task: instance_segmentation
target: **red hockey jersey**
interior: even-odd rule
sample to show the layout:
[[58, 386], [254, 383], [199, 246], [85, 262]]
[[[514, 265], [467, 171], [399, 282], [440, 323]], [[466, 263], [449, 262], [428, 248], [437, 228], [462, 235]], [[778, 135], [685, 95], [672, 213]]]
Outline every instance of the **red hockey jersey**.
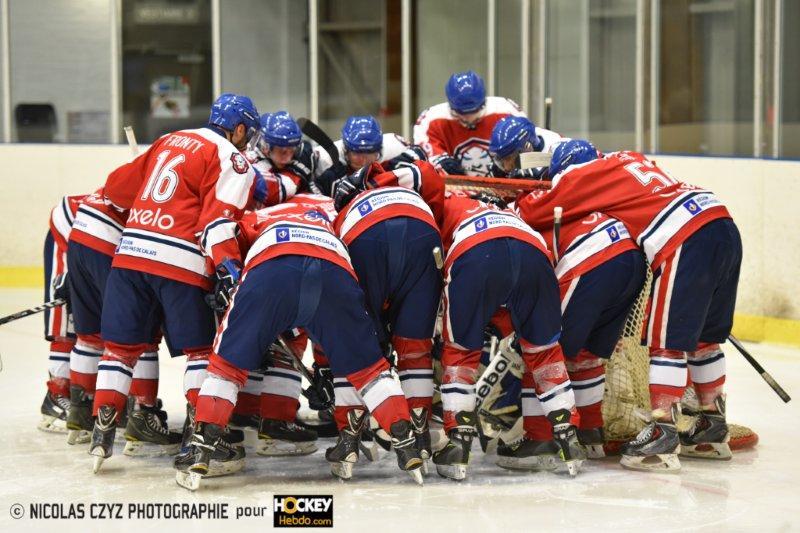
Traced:
[[251, 164], [260, 174], [265, 187], [265, 196], [261, 199], [257, 208], [272, 206], [286, 201], [292, 198], [300, 189], [302, 185], [302, 179], [294, 173], [287, 169], [279, 169], [267, 158], [263, 156], [260, 151], [255, 150], [245, 151], [245, 156]]
[[76, 242], [109, 256], [113, 257], [122, 235], [129, 210], [119, 209], [105, 201], [103, 188], [85, 197], [78, 208], [74, 219], [70, 236], [70, 241]]
[[52, 209], [49, 222], [49, 229], [54, 239], [55, 244], [61, 252], [65, 252], [67, 248], [76, 214], [81, 203], [88, 195], [74, 195], [72, 196], [64, 196], [57, 206]]
[[413, 130], [413, 142], [424, 149], [431, 163], [435, 164], [443, 157], [451, 156], [460, 161], [468, 176], [491, 176], [492, 160], [488, 150], [491, 135], [495, 125], [499, 120], [510, 115], [525, 116], [520, 107], [510, 99], [490, 96], [486, 98], [483, 116], [473, 129], [465, 128], [451, 112], [448, 102], [435, 105], [423, 111], [417, 120]]
[[470, 198], [466, 194], [449, 192], [445, 195], [444, 208], [444, 218], [441, 228], [442, 240], [446, 255], [445, 264], [446, 273], [457, 258], [471, 248], [483, 242], [496, 238], [511, 237], [531, 244], [550, 257], [547, 247], [541, 235], [534, 230], [510, 210], [498, 208]]
[[255, 172], [244, 156], [226, 139], [210, 128], [176, 131], [161, 137], [143, 154], [112, 172], [108, 177], [104, 190], [105, 197], [117, 207], [131, 210], [112, 266], [148, 272], [205, 288], [211, 288], [209, 274], [214, 270], [200, 250], [197, 237], [209, 222], [220, 217], [239, 218], [253, 193]]
[[206, 227], [201, 238], [202, 250], [218, 264], [227, 258], [241, 261], [244, 265], [244, 272], [267, 260], [284, 255], [299, 255], [315, 257], [333, 262], [346, 270], [356, 278], [346, 246], [335, 234], [330, 221], [335, 214], [330, 197], [301, 193], [286, 203], [252, 212], [247, 212], [237, 223], [225, 217], [213, 221]]
[[359, 194], [341, 210], [334, 223], [334, 228], [343, 241], [348, 245], [366, 230], [381, 221], [401, 216], [414, 218], [427, 223], [438, 230], [437, 224], [443, 220], [444, 181], [431, 164], [424, 161], [417, 161], [407, 164], [402, 164], [392, 171], [384, 171], [380, 164], [374, 163], [370, 169], [366, 183], [368, 190]]
[[614, 152], [594, 161], [569, 167], [565, 171], [554, 177], [552, 189], [544, 195], [525, 198], [517, 207], [521, 216], [535, 227], [551, 227], [553, 223], [553, 208], [560, 205], [563, 209], [562, 222], [566, 224], [579, 220], [596, 211], [602, 212], [623, 222], [632, 237], [645, 253], [653, 269], [657, 268], [677, 247], [702, 226], [715, 219], [730, 218], [729, 212], [711, 191], [678, 181], [641, 154], [633, 152]]

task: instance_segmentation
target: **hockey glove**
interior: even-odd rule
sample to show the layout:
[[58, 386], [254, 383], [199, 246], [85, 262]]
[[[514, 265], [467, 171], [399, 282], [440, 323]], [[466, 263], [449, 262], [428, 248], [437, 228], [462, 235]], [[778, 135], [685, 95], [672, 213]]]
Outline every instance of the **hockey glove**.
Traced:
[[441, 158], [437, 160], [437, 164], [446, 174], [451, 175], [466, 175], [466, 172], [462, 166], [460, 161], [450, 156], [446, 156]]
[[495, 195], [489, 193], [483, 192], [476, 193], [470, 194], [470, 198], [477, 200], [490, 205], [493, 205], [501, 209], [507, 209], [507, 203], [501, 198]]
[[329, 409], [334, 403], [334, 396], [333, 377], [329, 366], [321, 366], [314, 362], [313, 367], [313, 380], [308, 388], [303, 391], [303, 395], [307, 398], [310, 409], [314, 410], [323, 411]]
[[335, 210], [339, 211], [344, 207], [359, 193], [366, 189], [366, 178], [371, 168], [371, 165], [367, 165], [353, 174], [341, 178], [334, 183], [333, 188], [333, 197]]
[[332, 197], [333, 195], [333, 187], [336, 181], [347, 175], [347, 167], [337, 160], [331, 167], [327, 169], [314, 179], [314, 183], [323, 193]]
[[68, 276], [68, 272], [65, 272], [56, 276], [52, 281], [52, 290], [51, 294], [53, 300], [62, 299], [66, 300], [69, 304], [69, 299]]
[[304, 191], [309, 189], [309, 184], [312, 179], [314, 171], [314, 164], [313, 151], [309, 143], [303, 142], [296, 156], [289, 164], [287, 168], [301, 179], [302, 183], [300, 190]]
[[217, 268], [216, 273], [217, 278], [213, 293], [206, 296], [206, 302], [216, 313], [224, 313], [228, 307], [231, 301], [233, 293], [240, 280], [242, 265], [239, 261], [225, 258]]
[[548, 172], [548, 167], [541, 167], [539, 168], [519, 169], [515, 169], [511, 171], [508, 175], [509, 178], [521, 179], [538, 180], [546, 179]]

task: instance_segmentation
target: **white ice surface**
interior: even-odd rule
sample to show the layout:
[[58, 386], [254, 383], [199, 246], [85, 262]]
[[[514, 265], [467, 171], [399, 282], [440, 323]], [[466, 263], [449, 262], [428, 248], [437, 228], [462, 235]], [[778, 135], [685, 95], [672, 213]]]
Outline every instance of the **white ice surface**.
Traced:
[[[741, 530], [786, 531], [800, 529], [800, 462], [797, 451], [800, 397], [785, 406], [745, 361], [728, 346], [729, 421], [755, 428], [761, 439], [756, 450], [736, 453], [730, 462], [683, 460], [683, 470], [677, 475], [639, 473], [623, 470], [614, 458], [588, 464], [575, 480], [551, 473], [517, 474], [502, 470], [478, 450], [471, 464], [467, 482], [455, 483], [429, 473], [424, 487], [419, 487], [397, 469], [393, 456], [386, 456], [376, 464], [357, 464], [353, 480], [346, 483], [332, 479], [321, 451], [306, 458], [277, 459], [258, 457], [249, 450], [246, 470], [239, 475], [207, 481], [196, 495], [176, 486], [169, 458], [135, 459], [122, 456], [120, 445], [98, 475], [93, 475], [85, 446], [68, 447], [64, 435], [49, 434], [36, 430], [46, 375], [47, 344], [41, 339], [42, 317], [37, 315], [0, 327], [0, 350], [3, 365], [0, 382], [0, 531], [32, 530], [51, 531], [145, 531], [168, 528], [178, 531], [246, 531], [272, 528], [272, 494], [334, 494], [334, 529], [364, 533], [395, 531], [490, 531], [609, 530], [624, 531]], [[38, 502], [56, 503], [133, 502], [227, 502], [232, 510], [237, 506], [269, 506], [266, 518], [219, 521], [155, 521], [28, 520], [28, 504]], [[800, 350], [764, 345], [748, 344], [752, 352], [792, 396], [800, 396]], [[183, 361], [162, 356], [160, 396], [164, 399], [172, 427], [182, 424], [184, 404], [181, 389]], [[0, 316], [34, 305], [41, 299], [39, 291], [4, 289], [0, 291]], [[8, 512], [13, 503], [24, 504], [27, 517], [14, 521]], [[321, 450], [333, 441], [321, 441]]]

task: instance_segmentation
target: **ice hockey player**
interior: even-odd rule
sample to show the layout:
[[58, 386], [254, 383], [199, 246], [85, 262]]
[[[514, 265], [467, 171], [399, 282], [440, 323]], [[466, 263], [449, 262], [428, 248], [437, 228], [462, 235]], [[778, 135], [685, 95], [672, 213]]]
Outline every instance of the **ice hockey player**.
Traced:
[[[556, 251], [555, 272], [559, 282], [562, 316], [562, 330], [560, 340], [580, 417], [578, 436], [590, 457], [596, 458], [605, 456], [602, 410], [602, 401], [605, 389], [605, 370], [602, 359], [610, 358], [623, 329], [629, 312], [645, 283], [647, 266], [643, 255], [622, 222], [597, 212], [562, 225], [557, 240], [552, 226], [533, 226]], [[517, 458], [531, 449], [554, 455], [558, 452], [550, 437], [550, 429], [543, 416], [525, 418], [526, 439], [531, 443], [521, 445], [517, 443], [498, 450], [501, 466], [514, 466]], [[524, 221], [532, 220], [537, 209], [536, 200], [547, 192], [538, 190], [517, 199], [515, 210]], [[527, 397], [522, 405], [540, 411], [535, 398]]]
[[[294, 327], [303, 327], [310, 337], [321, 344], [327, 355], [334, 375], [346, 377], [359, 392], [371, 413], [391, 436], [399, 467], [421, 483], [421, 460], [416, 446], [407, 404], [399, 384], [392, 377], [377, 341], [377, 334], [365, 308], [363, 292], [358, 286], [346, 248], [334, 233], [322, 202], [329, 202], [328, 198], [299, 195], [289, 202], [249, 214], [238, 223], [223, 219], [211, 222], [202, 235], [203, 250], [217, 263], [227, 265], [233, 278], [242, 280], [237, 288], [229, 287], [231, 303], [214, 342], [207, 376], [202, 385], [197, 404], [195, 432], [192, 441], [193, 461], [175, 477], [182, 486], [196, 490], [201, 476], [207, 472], [212, 455], [231, 414], [238, 390], [251, 369], [257, 367], [267, 349], [280, 333]], [[351, 429], [364, 421], [351, 417]], [[240, 279], [238, 266], [244, 262]]]
[[440, 475], [454, 479], [465, 479], [476, 420], [476, 376], [486, 326], [501, 306], [506, 307], [519, 340], [523, 360], [545, 414], [552, 425], [561, 455], [571, 476], [576, 474], [585, 454], [576, 437], [577, 414], [574, 397], [558, 341], [560, 332], [560, 314], [557, 282], [543, 238], [509, 210], [459, 194], [448, 193], [445, 198], [442, 237], [447, 254], [444, 267], [445, 271], [442, 370], [442, 395], [444, 428], [449, 438], [447, 445], [432, 456]]
[[[45, 328], [45, 337], [50, 347], [48, 371], [47, 391], [40, 409], [42, 417], [37, 427], [42, 431], [63, 433], [67, 431], [70, 391], [70, 354], [76, 342], [70, 304], [47, 309], [44, 314]], [[77, 206], [83, 197], [84, 196], [65, 196], [59, 204], [51, 210], [48, 233], [45, 238], [44, 249], [44, 302], [62, 298], [69, 300], [69, 293], [67, 279], [67, 261], [66, 257], [69, 234]]]
[[[627, 151], [611, 153], [601, 157], [589, 141], [573, 140], [559, 146], [554, 153], [550, 168], [553, 184], [551, 191], [536, 201], [536, 209], [528, 213], [529, 221], [537, 226], [553, 225], [553, 207], [563, 206], [563, 224], [600, 211], [623, 222], [648, 259], [654, 277], [645, 335], [650, 351], [650, 391], [653, 419], [634, 440], [623, 446], [621, 464], [630, 469], [677, 471], [681, 466], [676, 454], [721, 459], [731, 458], [723, 392], [725, 376], [724, 355], [719, 346], [730, 334], [742, 253], [741, 239], [728, 211], [712, 192], [677, 180], [641, 154]], [[675, 419], [687, 381], [687, 368], [701, 406], [692, 428], [678, 434]]]
[[333, 184], [338, 180], [374, 162], [379, 162], [385, 170], [393, 170], [397, 164], [413, 162], [424, 158], [425, 154], [420, 147], [412, 145], [398, 135], [391, 133], [383, 133], [379, 124], [375, 118], [370, 116], [351, 116], [346, 120], [341, 132], [342, 138], [334, 143], [339, 153], [338, 161], [332, 161], [331, 156], [319, 145], [314, 150], [314, 183], [315, 191], [333, 197]]
[[548, 165], [522, 169], [520, 159], [521, 154], [535, 152], [551, 154], [557, 145], [565, 140], [561, 135], [552, 131], [536, 127], [530, 120], [523, 116], [509, 115], [499, 120], [493, 128], [489, 145], [489, 152], [493, 161], [491, 176], [496, 177], [501, 177], [531, 179], [545, 179]]
[[249, 97], [225, 93], [212, 106], [207, 128], [176, 131], [157, 139], [146, 152], [110, 173], [104, 188], [105, 199], [130, 213], [108, 277], [101, 320], [101, 334], [105, 348], [99, 367], [93, 410], [96, 417], [90, 452], [95, 458], [95, 472], [112, 453], [116, 422], [125, 405], [129, 392], [133, 367], [162, 323], [173, 348], [187, 355], [187, 369], [184, 379], [184, 389], [189, 404], [194, 405], [205, 372], [215, 329], [213, 310], [206, 304], [205, 295], [212, 286], [209, 275], [214, 269], [201, 251], [196, 236], [212, 220], [222, 217], [238, 218], [253, 193], [256, 172], [240, 152], [259, 128], [257, 111]]
[[[93, 427], [92, 406], [95, 391], [99, 361], [105, 347], [100, 334], [103, 297], [115, 250], [120, 240], [128, 214], [128, 210], [119, 210], [105, 201], [102, 189], [82, 198], [73, 219], [67, 252], [71, 306], [78, 341], [70, 354], [70, 410], [67, 422], [69, 444], [86, 441]], [[151, 455], [170, 450], [170, 436], [166, 424], [166, 413], [161, 409], [157, 398], [159, 370], [157, 352], [160, 336], [158, 331], [134, 367], [130, 390], [129, 411], [135, 415], [128, 419], [127, 412], [121, 414], [122, 425], [125, 429], [126, 444], [124, 454], [129, 455]]]
[[266, 185], [266, 191], [259, 207], [269, 206], [284, 202], [298, 193], [307, 191], [313, 174], [313, 157], [311, 143], [302, 140], [302, 132], [293, 117], [286, 110], [263, 114], [259, 121], [260, 126], [254, 149], [245, 153], [248, 160], [261, 175]]
[[450, 175], [490, 176], [492, 169], [492, 159], [489, 153], [489, 143], [495, 124], [501, 119], [509, 115], [525, 116], [519, 106], [510, 99], [493, 96], [487, 97], [483, 81], [479, 75], [472, 71], [454, 73], [449, 79], [445, 87], [447, 101], [424, 110], [419, 116], [413, 129], [413, 142], [424, 149], [430, 162]]
[[[339, 181], [334, 188], [336, 208], [340, 211], [333, 226], [348, 248], [354, 269], [366, 297], [367, 307], [375, 321], [382, 343], [389, 343], [397, 355], [397, 368], [404, 394], [408, 402], [418, 446], [423, 460], [431, 457], [431, 442], [428, 424], [431, 414], [433, 391], [432, 340], [441, 294], [441, 274], [436, 267], [434, 249], [443, 250], [437, 222], [441, 222], [444, 196], [444, 182], [433, 166], [425, 161], [398, 164], [393, 171], [385, 171], [380, 164], [374, 163]], [[347, 409], [336, 409], [337, 421], [342, 426]], [[338, 395], [342, 389], [341, 385], [335, 389]]]

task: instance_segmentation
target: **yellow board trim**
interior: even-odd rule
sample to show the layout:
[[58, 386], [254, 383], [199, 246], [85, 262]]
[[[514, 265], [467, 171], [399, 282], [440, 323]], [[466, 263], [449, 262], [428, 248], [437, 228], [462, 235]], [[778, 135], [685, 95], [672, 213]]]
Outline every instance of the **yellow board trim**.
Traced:
[[0, 287], [31, 288], [43, 288], [44, 271], [43, 267], [0, 267]]
[[[742, 340], [790, 345], [800, 347], [800, 320], [794, 320], [743, 314], [736, 313], [734, 321], [733, 334]], [[0, 267], [0, 287], [29, 288], [43, 288], [43, 267]]]

